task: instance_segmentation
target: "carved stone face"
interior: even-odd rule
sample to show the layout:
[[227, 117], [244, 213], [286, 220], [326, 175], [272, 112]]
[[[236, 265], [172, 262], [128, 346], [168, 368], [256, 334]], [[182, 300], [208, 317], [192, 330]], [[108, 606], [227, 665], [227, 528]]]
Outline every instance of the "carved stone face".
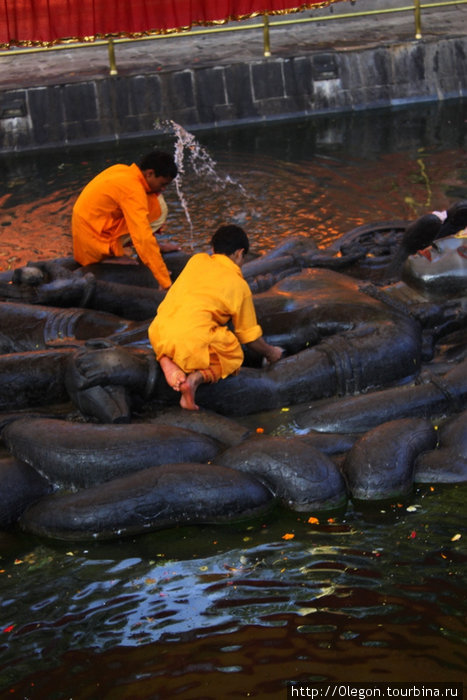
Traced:
[[431, 246], [409, 257], [405, 263], [402, 274], [402, 279], [410, 286], [421, 288], [437, 296], [456, 294], [462, 295], [467, 293], [467, 235], [464, 231], [455, 236], [439, 239]]

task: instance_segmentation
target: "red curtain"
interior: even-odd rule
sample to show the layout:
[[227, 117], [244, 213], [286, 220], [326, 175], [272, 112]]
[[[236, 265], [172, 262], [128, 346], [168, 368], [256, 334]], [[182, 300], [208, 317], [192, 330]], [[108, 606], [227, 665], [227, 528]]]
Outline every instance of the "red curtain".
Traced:
[[337, 0], [312, 0], [294, 5], [294, 0], [0, 0], [0, 46], [5, 47], [17, 45], [50, 44], [65, 39], [89, 39], [110, 35], [128, 36], [148, 32], [158, 33], [231, 20], [244, 18], [267, 12], [274, 13], [301, 9], [329, 4]]

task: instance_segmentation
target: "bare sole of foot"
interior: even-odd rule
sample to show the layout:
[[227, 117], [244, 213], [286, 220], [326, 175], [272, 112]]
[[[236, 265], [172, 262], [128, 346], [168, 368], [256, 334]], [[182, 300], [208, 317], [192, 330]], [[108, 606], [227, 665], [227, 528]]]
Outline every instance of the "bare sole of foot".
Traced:
[[200, 372], [196, 371], [189, 374], [184, 382], [180, 386], [180, 390], [182, 394], [180, 402], [180, 406], [185, 409], [192, 410], [199, 410], [199, 406], [195, 402], [195, 393], [198, 386], [203, 382], [203, 378]]
[[167, 355], [161, 358], [159, 363], [164, 373], [165, 378], [170, 387], [177, 391], [181, 391], [181, 386], [188, 379], [184, 371], [174, 362]]

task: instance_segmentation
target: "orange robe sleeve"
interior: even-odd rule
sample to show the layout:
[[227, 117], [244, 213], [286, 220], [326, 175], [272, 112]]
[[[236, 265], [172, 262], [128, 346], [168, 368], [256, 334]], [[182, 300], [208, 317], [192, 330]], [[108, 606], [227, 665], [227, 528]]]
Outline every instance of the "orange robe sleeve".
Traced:
[[154, 276], [163, 288], [168, 288], [171, 284], [171, 278], [162, 256], [158, 243], [149, 222], [149, 215], [146, 191], [142, 190], [133, 189], [129, 191], [127, 196], [122, 199], [120, 206], [131, 238], [134, 246], [142, 262], [150, 269]]

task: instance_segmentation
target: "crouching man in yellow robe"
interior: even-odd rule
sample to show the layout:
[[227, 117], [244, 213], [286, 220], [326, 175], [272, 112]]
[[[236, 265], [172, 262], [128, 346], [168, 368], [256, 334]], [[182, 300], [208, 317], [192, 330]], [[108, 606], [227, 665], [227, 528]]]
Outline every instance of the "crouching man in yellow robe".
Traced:
[[[211, 240], [213, 254], [201, 253], [192, 257], [169, 290], [158, 308], [157, 314], [149, 328], [149, 339], [169, 385], [175, 390], [181, 392], [180, 406], [196, 411], [195, 392], [201, 383], [213, 383], [232, 374], [237, 373], [242, 364], [244, 356], [241, 345], [245, 344], [265, 357], [269, 363], [277, 362], [282, 355], [282, 349], [267, 343], [257, 322], [251, 291], [240, 269], [249, 248], [248, 236], [240, 227], [233, 225], [219, 227]], [[230, 321], [233, 327], [233, 332], [226, 326]]]

